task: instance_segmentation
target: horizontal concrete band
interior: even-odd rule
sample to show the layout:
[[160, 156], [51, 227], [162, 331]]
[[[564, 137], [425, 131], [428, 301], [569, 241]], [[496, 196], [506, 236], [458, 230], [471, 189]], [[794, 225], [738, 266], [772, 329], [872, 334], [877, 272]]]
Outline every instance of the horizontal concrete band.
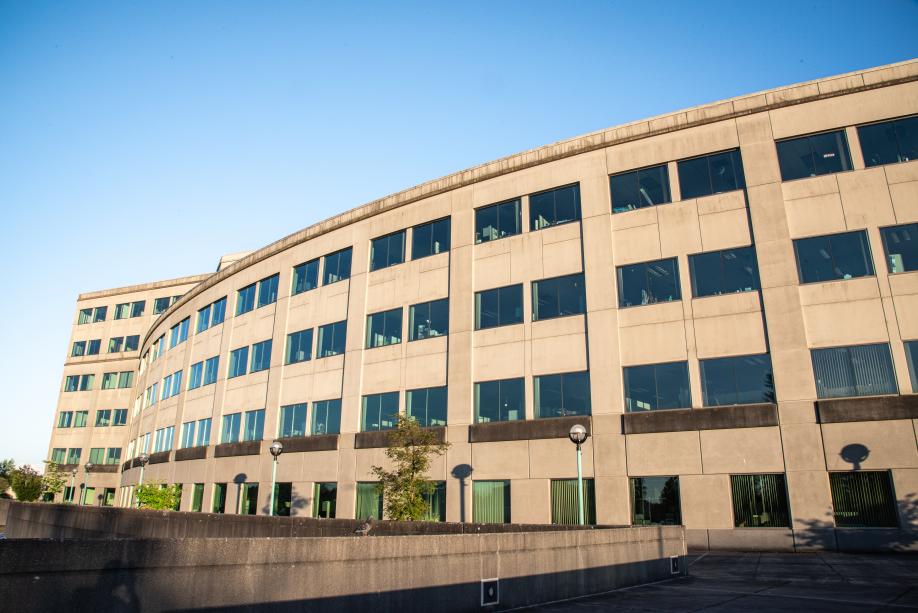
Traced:
[[[356, 449], [377, 448], [384, 448], [389, 446], [391, 430], [380, 430], [382, 431], [362, 432], [355, 434], [355, 441], [354, 445]], [[434, 434], [435, 442], [443, 444], [446, 440], [446, 427], [436, 427], [425, 429]]]
[[[199, 446], [195, 447], [185, 448], [176, 450], [174, 456], [174, 461], [182, 461], [198, 459], [206, 459], [208, 446]], [[131, 468], [125, 463], [126, 468]]]
[[691, 551], [745, 551], [796, 552], [823, 551], [866, 552], [887, 552], [891, 551], [918, 552], [918, 543], [912, 533], [894, 528], [839, 528], [828, 526], [809, 526], [801, 529], [779, 528], [690, 529], [686, 529], [687, 548]]
[[622, 414], [623, 434], [637, 434], [665, 432], [691, 431], [775, 426], [779, 425], [777, 406], [773, 404], [754, 404], [696, 409], [682, 409], [651, 411]]
[[820, 400], [816, 402], [819, 421], [823, 423], [832, 423], [910, 419], [918, 419], [918, 395], [898, 395], [896, 396], [881, 396], [861, 398], [851, 398], [832, 400]]
[[578, 424], [585, 427], [588, 434], [592, 433], [592, 422], [590, 416], [572, 416], [568, 417], [483, 423], [470, 425], [469, 430], [469, 443], [526, 440], [534, 440], [560, 438], [564, 439], [568, 437], [571, 427]]

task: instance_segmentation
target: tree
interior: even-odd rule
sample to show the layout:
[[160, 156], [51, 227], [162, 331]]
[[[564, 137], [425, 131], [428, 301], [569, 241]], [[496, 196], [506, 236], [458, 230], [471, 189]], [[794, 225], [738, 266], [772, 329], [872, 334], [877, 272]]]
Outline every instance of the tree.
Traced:
[[66, 475], [59, 470], [59, 466], [55, 462], [45, 461], [46, 467], [45, 472], [42, 478], [42, 484], [41, 491], [43, 495], [49, 494], [53, 496], [63, 491], [66, 483]]
[[0, 460], [0, 477], [6, 478], [8, 479], [10, 474], [15, 468], [15, 462], [13, 459], [9, 458], [10, 459]]
[[449, 448], [449, 444], [439, 442], [437, 435], [433, 430], [421, 428], [416, 419], [398, 414], [396, 428], [389, 433], [389, 444], [385, 453], [393, 467], [391, 471], [379, 466], [372, 466], [372, 472], [380, 480], [379, 488], [383, 496], [386, 516], [394, 520], [422, 520], [430, 514], [430, 505], [427, 498], [436, 488], [435, 484], [425, 477], [433, 457], [441, 455]]
[[10, 472], [10, 482], [17, 499], [24, 502], [30, 502], [38, 499], [42, 490], [42, 477], [32, 466], [24, 465]]
[[181, 495], [181, 491], [178, 485], [174, 484], [168, 487], [164, 483], [150, 482], [138, 486], [135, 490], [135, 495], [140, 508], [159, 510], [175, 510]]

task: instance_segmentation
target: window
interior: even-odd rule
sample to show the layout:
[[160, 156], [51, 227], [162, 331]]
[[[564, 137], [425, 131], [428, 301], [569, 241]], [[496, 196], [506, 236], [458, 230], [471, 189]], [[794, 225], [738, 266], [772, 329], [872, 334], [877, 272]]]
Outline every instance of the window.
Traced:
[[323, 277], [323, 285], [328, 285], [340, 281], [348, 279], [350, 275], [352, 252], [352, 248], [347, 248], [340, 251], [324, 256]]
[[198, 310], [196, 329], [196, 333], [200, 333], [208, 329], [210, 325], [210, 322], [212, 305], [208, 305]]
[[755, 251], [753, 247], [743, 247], [693, 255], [689, 256], [693, 296], [697, 298], [756, 290], [760, 289]]
[[192, 493], [191, 512], [201, 512], [203, 507], [204, 483], [194, 483]]
[[64, 392], [89, 391], [93, 389], [94, 375], [89, 373], [88, 375], [71, 375], [66, 377]]
[[292, 504], [292, 482], [276, 482], [273, 498], [273, 516], [290, 516]]
[[658, 166], [632, 171], [610, 176], [610, 188], [613, 213], [619, 213], [637, 209], [671, 202], [671, 197], [667, 167], [666, 164]]
[[375, 348], [393, 344], [397, 344], [401, 342], [402, 323], [402, 309], [398, 308], [387, 311], [368, 315], [367, 320], [367, 327], [366, 348]]
[[319, 401], [313, 403], [313, 407], [311, 433], [313, 435], [336, 434], [340, 432], [341, 402], [340, 398], [331, 400]]
[[308, 329], [288, 334], [285, 361], [287, 365], [307, 361], [311, 359], [311, 352], [313, 329]]
[[68, 464], [79, 464], [81, 456], [82, 450], [81, 448], [70, 448], [68, 450], [66, 462]]
[[238, 316], [253, 310], [255, 302], [256, 285], [255, 283], [238, 290], [237, 293], [236, 310], [235, 315]]
[[227, 487], [227, 483], [215, 483], [214, 487], [212, 505], [212, 513], [224, 513], [226, 500]]
[[265, 409], [247, 411], [245, 414], [245, 426], [243, 436], [243, 441], [255, 441], [263, 439], [264, 419]]
[[499, 326], [523, 323], [523, 285], [518, 284], [475, 293], [476, 305], [476, 329], [485, 329]]
[[818, 349], [811, 350], [812, 359], [818, 398], [828, 398], [896, 394], [898, 390], [887, 342], [876, 344]]
[[121, 304], [116, 304], [114, 312], [114, 319], [117, 320], [129, 318], [131, 309], [131, 303], [119, 303]]
[[94, 339], [89, 341], [88, 342], [86, 355], [98, 355], [100, 351], [101, 343], [101, 339]]
[[794, 240], [794, 245], [797, 261], [800, 283], [809, 283], [848, 279], [874, 275], [874, 270], [866, 231], [858, 231]]
[[889, 471], [856, 471], [854, 472], [830, 472], [829, 476], [835, 522], [838, 527], [851, 528], [898, 527], [898, 514]]
[[83, 410], [81, 411], [76, 411], [74, 414], [74, 428], [81, 428], [87, 426], [88, 416], [88, 410]]
[[357, 483], [355, 519], [371, 519], [381, 520], [383, 515], [383, 497], [381, 492], [377, 483]]
[[174, 426], [168, 426], [170, 427], [163, 428], [156, 431], [155, 435], [154, 452], [162, 452], [171, 450], [173, 445], [174, 433]]
[[477, 423], [520, 420], [525, 418], [524, 389], [524, 378], [518, 378], [475, 383], [475, 410]]
[[188, 388], [190, 390], [196, 389], [202, 385], [203, 370], [204, 362], [202, 361], [191, 365]]
[[122, 351], [124, 337], [111, 337], [108, 347], [108, 353], [118, 353]]
[[211, 418], [197, 420], [197, 429], [196, 446], [207, 446], [210, 442], [211, 426], [212, 420]]
[[137, 351], [139, 347], [139, 335], [130, 335], [125, 338], [125, 342], [124, 349], [125, 352], [132, 351]]
[[577, 274], [536, 281], [532, 282], [532, 315], [533, 321], [586, 313], [584, 277], [582, 273]]
[[78, 390], [79, 380], [79, 376], [75, 375], [70, 375], [65, 378], [64, 389], [65, 392], [73, 392]]
[[818, 176], [850, 170], [852, 168], [847, 141], [844, 130], [806, 136], [776, 142], [779, 163], [782, 180], [787, 181], [808, 177]]
[[152, 387], [151, 388], [151, 400], [150, 404], [152, 405], [156, 403], [158, 398], [158, 394], [157, 392], [159, 383], [153, 383]]
[[122, 448], [108, 448], [108, 450], [105, 461], [105, 464], [116, 464], [120, 463]]
[[136, 301], [131, 303], [131, 311], [130, 318], [139, 317], [144, 314], [145, 306], [145, 301]]
[[679, 478], [675, 476], [662, 476], [660, 477], [648, 477], [630, 478], [632, 511], [632, 525], [681, 525], [681, 513], [679, 487]]
[[94, 310], [93, 319], [93, 323], [102, 322], [106, 320], [107, 311], [107, 307], [103, 306], [104, 307], [96, 307]]
[[95, 427], [108, 427], [111, 423], [111, 409], [106, 409], [104, 410], [97, 410], [96, 413]]
[[[217, 379], [219, 362], [219, 356], [215, 356], [205, 361], [203, 385], [207, 385], [215, 383]], [[245, 360], [243, 360], [244, 365]]]
[[112, 426], [122, 426], [126, 425], [127, 417], [127, 408], [122, 408], [120, 409], [114, 409], [113, 414]]
[[757, 527], [790, 528], [790, 516], [784, 474], [765, 474], [763, 475], [731, 475], [731, 484], [733, 505], [734, 525], [742, 528]]
[[86, 341], [75, 341], [72, 346], [71, 357], [80, 357], [85, 355]]
[[51, 462], [59, 465], [65, 462], [66, 448], [54, 448], [52, 451]]
[[408, 416], [413, 418], [423, 427], [445, 426], [447, 421], [447, 386], [410, 390], [406, 394], [406, 412]]
[[328, 519], [336, 517], [337, 483], [316, 483], [314, 487], [313, 506], [312, 516], [315, 518], [323, 518]]
[[317, 358], [322, 358], [337, 355], [345, 352], [346, 329], [346, 321], [338, 322], [324, 325], [319, 328], [317, 347]]
[[315, 259], [297, 266], [293, 267], [293, 278], [291, 294], [294, 295], [314, 289], [318, 287], [319, 260]]
[[193, 420], [182, 424], [181, 439], [181, 449], [194, 447], [195, 423]]
[[371, 240], [370, 259], [370, 271], [374, 271], [395, 265], [400, 264], [404, 262], [405, 231], [403, 230], [375, 239]]
[[250, 372], [257, 372], [269, 369], [270, 365], [272, 346], [272, 338], [252, 345], [252, 359]]
[[[579, 524], [579, 509], [578, 484], [577, 479], [552, 479], [551, 484], [551, 498], [552, 524], [575, 525]], [[596, 524], [594, 479], [584, 478], [582, 482], [582, 494], [584, 513], [584, 523], [588, 525]]]
[[521, 203], [519, 199], [513, 200], [480, 208], [475, 211], [475, 240], [476, 244], [522, 233], [521, 208]]
[[124, 371], [119, 373], [118, 386], [119, 389], [127, 389], [132, 387], [133, 381], [133, 371]]
[[434, 487], [430, 490], [421, 494], [428, 508], [426, 515], [422, 516], [421, 521], [445, 521], [446, 513], [446, 490], [445, 481], [434, 481], [430, 484]]
[[363, 396], [363, 411], [361, 427], [362, 432], [386, 430], [394, 428], [399, 410], [399, 392], [388, 392]]
[[73, 418], [73, 411], [62, 411], [59, 415], [57, 426], [59, 428], [70, 428], [72, 424]]
[[579, 183], [568, 186], [562, 187], [535, 194], [529, 195], [530, 227], [533, 231], [578, 220], [580, 219], [580, 202]]
[[259, 308], [276, 302], [277, 298], [279, 278], [279, 273], [258, 281], [258, 296], [257, 305]]
[[625, 407], [627, 412], [687, 408], [691, 408], [691, 398], [688, 374], [687, 361], [627, 367], [624, 368]]
[[243, 483], [241, 490], [241, 498], [239, 510], [241, 515], [257, 515], [257, 503], [259, 488], [259, 483]]
[[90, 448], [89, 462], [96, 465], [100, 465], [104, 463], [105, 457], [105, 448]]
[[170, 374], [163, 379], [162, 388], [162, 394], [160, 400], [165, 400], [171, 396], [172, 384], [172, 375]]
[[740, 151], [736, 150], [723, 152], [678, 162], [678, 168], [681, 196], [682, 200], [686, 200], [726, 192], [734, 191], [745, 187], [743, 168]]
[[228, 378], [238, 377], [247, 374], [248, 358], [248, 347], [247, 346], [231, 351]]
[[240, 431], [242, 414], [238, 412], [223, 416], [223, 427], [221, 437], [221, 443], [235, 443], [239, 441], [239, 435]]
[[448, 251], [450, 248], [450, 218], [446, 218], [416, 226], [412, 230], [412, 260], [413, 260]]
[[154, 299], [153, 308], [153, 314], [156, 315], [161, 313], [165, 311], [171, 303], [170, 302], [170, 297], [162, 297]]
[[180, 394], [183, 375], [183, 371], [180, 370], [172, 374], [172, 385], [171, 396], [176, 396]]
[[918, 394], [918, 341], [909, 341], [904, 343], [909, 371], [912, 384], [912, 391]]
[[189, 318], [186, 318], [170, 328], [170, 349], [187, 340], [189, 323]]
[[473, 481], [473, 523], [510, 523], [511, 517], [510, 481]]
[[225, 317], [227, 297], [224, 297], [211, 304], [211, 313], [210, 328], [223, 323]]
[[92, 322], [92, 308], [86, 308], [79, 311], [77, 324], [80, 325], [87, 324]]
[[913, 223], [880, 229], [888, 269], [891, 274], [918, 270], [918, 223]]
[[281, 407], [280, 418], [279, 437], [301, 437], [306, 435], [307, 403], [300, 403]]
[[772, 368], [769, 354], [700, 360], [700, 367], [704, 407], [776, 402]]
[[409, 312], [409, 341], [419, 340], [448, 334], [449, 306], [448, 298], [410, 306]]
[[918, 115], [891, 121], [858, 127], [858, 134], [866, 167], [909, 161], [918, 158]]
[[617, 267], [619, 302], [620, 307], [626, 307], [681, 300], [681, 291], [676, 257], [660, 260]]
[[534, 402], [534, 410], [536, 418], [547, 418], [579, 415], [583, 416], [591, 414], [591, 400], [589, 371], [571, 373], [537, 376], [533, 378]]

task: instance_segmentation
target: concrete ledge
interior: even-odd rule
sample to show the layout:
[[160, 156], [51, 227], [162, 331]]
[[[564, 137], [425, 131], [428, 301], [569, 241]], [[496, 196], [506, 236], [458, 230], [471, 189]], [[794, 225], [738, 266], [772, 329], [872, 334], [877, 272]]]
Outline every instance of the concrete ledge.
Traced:
[[75, 469], [79, 469], [79, 464], [62, 464], [58, 466], [58, 470], [63, 473], [70, 473]]
[[[354, 444], [356, 449], [379, 448], [384, 448], [389, 446], [389, 436], [390, 430], [380, 430], [382, 431], [362, 432], [356, 434]], [[446, 439], [446, 427], [424, 428], [435, 433], [437, 442], [443, 443]]]
[[245, 441], [243, 442], [219, 444], [214, 447], [214, 457], [218, 458], [223, 457], [228, 457], [252, 455], [259, 455], [262, 441]]
[[566, 417], [498, 422], [494, 422], [474, 424], [469, 427], [469, 443], [560, 438], [567, 438], [571, 427], [576, 424], [580, 424], [586, 427], [588, 433], [592, 433], [590, 416], [572, 416]]
[[779, 422], [777, 408], [775, 404], [753, 404], [695, 409], [685, 409], [650, 411], [622, 414], [623, 434], [635, 434], [741, 428], [777, 426]]
[[103, 465], [95, 465], [90, 469], [87, 470], [87, 472], [94, 473], [115, 473], [119, 472], [119, 464], [105, 464]]
[[918, 395], [899, 395], [895, 396], [879, 396], [856, 398], [832, 399], [820, 400], [816, 402], [818, 419], [820, 423], [834, 423], [912, 419], [918, 419]]
[[193, 447], [175, 450], [174, 462], [200, 459], [206, 459], [208, 446], [196, 446], [198, 447]]
[[156, 464], [168, 462], [170, 461], [171, 451], [165, 451], [154, 453], [149, 455], [149, 464]]
[[304, 452], [325, 451], [333, 451], [338, 449], [338, 434], [330, 434], [326, 435], [319, 435], [304, 437], [288, 437], [276, 439], [284, 445], [283, 454], [290, 453]]

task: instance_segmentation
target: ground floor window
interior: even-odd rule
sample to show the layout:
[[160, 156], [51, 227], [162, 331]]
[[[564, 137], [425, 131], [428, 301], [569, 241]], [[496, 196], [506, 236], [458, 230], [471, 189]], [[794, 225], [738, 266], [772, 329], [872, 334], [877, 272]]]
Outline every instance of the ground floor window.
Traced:
[[357, 483], [356, 510], [355, 518], [363, 520], [370, 518], [378, 520], [381, 520], [383, 515], [383, 499], [382, 494], [378, 488], [378, 484], [373, 481], [368, 483]]
[[64, 486], [63, 499], [64, 502], [73, 503], [74, 497], [75, 488], [71, 486]]
[[257, 503], [259, 486], [258, 483], [244, 483], [242, 486], [240, 508], [239, 513], [242, 515], [257, 515]]
[[[551, 481], [551, 504], [552, 524], [579, 525], [579, 503], [577, 491], [577, 479], [560, 479]], [[584, 522], [591, 525], [596, 523], [594, 484], [593, 479], [583, 479], [583, 488]]]
[[838, 527], [898, 527], [896, 503], [889, 472], [885, 471], [858, 471], [856, 472], [838, 472], [829, 474], [835, 522]]
[[273, 514], [276, 516], [290, 516], [292, 503], [292, 482], [275, 483]]
[[201, 512], [203, 507], [204, 483], [194, 483], [192, 494], [191, 509], [192, 512]]
[[212, 513], [225, 513], [227, 485], [226, 483], [215, 483], [214, 486], [212, 506]]
[[735, 527], [790, 527], [790, 516], [784, 474], [764, 474], [762, 475], [731, 475], [731, 484]]
[[632, 525], [676, 525], [681, 524], [681, 514], [679, 490], [679, 480], [677, 476], [661, 476], [657, 477], [647, 477], [631, 478]]
[[179, 483], [174, 484], [176, 492], [176, 496], [174, 505], [173, 510], [176, 511], [180, 511], [181, 507], [183, 488], [183, 484]]
[[115, 488], [104, 488], [102, 496], [101, 506], [114, 506], [115, 500]]
[[329, 519], [336, 517], [337, 483], [315, 483], [314, 489], [313, 508], [313, 517]]
[[436, 481], [434, 490], [424, 495], [425, 500], [429, 506], [428, 514], [423, 519], [426, 521], [445, 521], [446, 517], [446, 492], [445, 481]]
[[510, 481], [473, 481], [473, 521], [477, 523], [511, 523]]
[[95, 504], [95, 487], [84, 487], [81, 503], [83, 505], [87, 505], [91, 506]]

